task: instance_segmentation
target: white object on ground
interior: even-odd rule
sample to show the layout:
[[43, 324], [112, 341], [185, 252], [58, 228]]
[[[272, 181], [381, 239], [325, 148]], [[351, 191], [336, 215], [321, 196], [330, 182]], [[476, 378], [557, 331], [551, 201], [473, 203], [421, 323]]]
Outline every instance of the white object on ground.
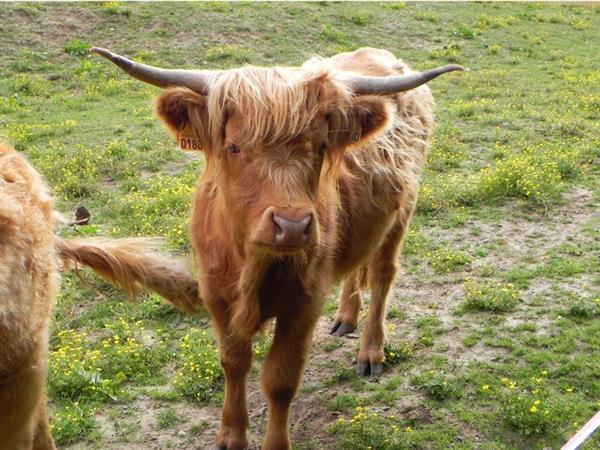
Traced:
[[587, 438], [591, 436], [598, 427], [600, 427], [600, 412], [598, 412], [560, 449], [563, 450], [576, 450]]

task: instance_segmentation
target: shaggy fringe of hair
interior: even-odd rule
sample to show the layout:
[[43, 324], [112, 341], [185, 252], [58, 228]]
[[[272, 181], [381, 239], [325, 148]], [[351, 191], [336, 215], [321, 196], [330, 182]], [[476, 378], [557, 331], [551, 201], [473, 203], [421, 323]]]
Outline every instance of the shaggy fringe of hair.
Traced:
[[[323, 96], [321, 90], [323, 80], [329, 80], [333, 83], [330, 68], [315, 66], [305, 70], [280, 67], [261, 67], [247, 66], [239, 69], [224, 71], [214, 78], [209, 90], [208, 103], [209, 130], [212, 138], [217, 139], [222, 136], [222, 128], [233, 110], [243, 117], [245, 143], [249, 146], [260, 144], [270, 145], [284, 142], [302, 133], [324, 106], [321, 102]], [[336, 84], [336, 90], [341, 98], [350, 99], [352, 94], [341, 84]]]
[[[243, 118], [241, 133], [244, 146], [250, 147], [283, 144], [306, 131], [318, 114], [335, 107], [340, 129], [349, 128], [345, 107], [350, 105], [353, 94], [343, 83], [336, 81], [333, 77], [334, 70], [325, 64], [316, 63], [302, 69], [281, 67], [263, 67], [247, 66], [236, 69], [221, 71], [212, 80], [206, 102], [208, 122], [206, 131], [208, 136], [203, 133], [201, 122], [206, 117], [201, 117], [197, 109], [190, 109], [189, 125], [196, 135], [203, 137], [213, 149], [224, 148], [224, 126], [234, 112]], [[342, 164], [344, 153], [335, 142], [330, 142], [333, 151], [327, 151], [322, 174], [331, 181], [337, 178]], [[220, 176], [221, 166], [209, 158], [205, 172], [214, 181]], [[283, 187], [289, 184], [277, 180], [276, 174], [269, 173], [269, 179]], [[339, 134], [339, 130], [330, 130], [330, 139]], [[212, 187], [213, 193], [217, 186], [213, 183]], [[293, 190], [295, 186], [288, 186]]]

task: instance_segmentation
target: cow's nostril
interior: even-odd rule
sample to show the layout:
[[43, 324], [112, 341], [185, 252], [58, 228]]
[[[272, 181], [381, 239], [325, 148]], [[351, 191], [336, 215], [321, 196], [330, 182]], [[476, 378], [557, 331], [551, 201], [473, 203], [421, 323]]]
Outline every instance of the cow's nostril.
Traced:
[[275, 233], [276, 235], [280, 235], [283, 234], [283, 231], [280, 225], [274, 220]]
[[305, 222], [304, 230], [303, 232], [305, 236], [307, 236], [309, 232], [310, 227], [312, 222], [312, 214], [310, 214], [301, 221], [304, 222]]
[[290, 246], [301, 246], [307, 243], [310, 226], [312, 220], [312, 214], [309, 214], [301, 219], [297, 220], [292, 220], [282, 217], [275, 213], [273, 217], [276, 244]]

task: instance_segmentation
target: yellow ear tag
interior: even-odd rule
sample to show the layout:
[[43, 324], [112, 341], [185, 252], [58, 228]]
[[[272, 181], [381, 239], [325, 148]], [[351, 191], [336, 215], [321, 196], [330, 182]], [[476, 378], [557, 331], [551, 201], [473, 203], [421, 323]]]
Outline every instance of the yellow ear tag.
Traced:
[[203, 149], [202, 143], [198, 136], [183, 131], [178, 134], [177, 138], [179, 145], [182, 150], [190, 151], [201, 150]]

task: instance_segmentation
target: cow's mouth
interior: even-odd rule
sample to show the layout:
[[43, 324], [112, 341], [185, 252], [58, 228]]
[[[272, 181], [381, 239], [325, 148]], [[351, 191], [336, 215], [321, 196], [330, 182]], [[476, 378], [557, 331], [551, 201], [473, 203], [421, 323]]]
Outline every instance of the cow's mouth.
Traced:
[[264, 251], [273, 254], [280, 256], [294, 255], [300, 253], [310, 247], [308, 244], [294, 245], [284, 245], [272, 243], [259, 242], [255, 242], [255, 244]]

